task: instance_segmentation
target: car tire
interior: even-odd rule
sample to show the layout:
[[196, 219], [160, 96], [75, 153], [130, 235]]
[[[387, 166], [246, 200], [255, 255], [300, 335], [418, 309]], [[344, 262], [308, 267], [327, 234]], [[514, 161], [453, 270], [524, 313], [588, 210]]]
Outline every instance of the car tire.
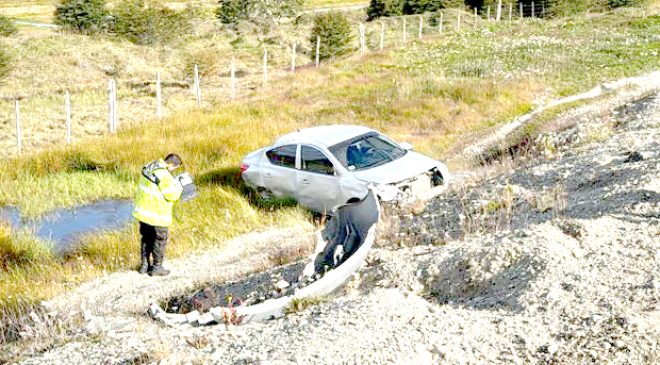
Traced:
[[441, 172], [436, 168], [432, 170], [431, 181], [431, 187], [433, 187], [440, 186], [445, 184], [445, 181], [443, 176]]
[[264, 200], [270, 200], [274, 198], [273, 192], [268, 189], [263, 187], [259, 187], [257, 190], [257, 192], [260, 198]]

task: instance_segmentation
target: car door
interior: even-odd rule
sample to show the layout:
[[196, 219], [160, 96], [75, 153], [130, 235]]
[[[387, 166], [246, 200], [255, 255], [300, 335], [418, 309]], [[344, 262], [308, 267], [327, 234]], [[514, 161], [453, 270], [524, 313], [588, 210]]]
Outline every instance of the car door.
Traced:
[[298, 145], [293, 144], [276, 147], [265, 152], [268, 161], [263, 166], [263, 172], [264, 186], [273, 193], [276, 197], [290, 197], [295, 198], [296, 182], [296, 158]]
[[296, 198], [300, 204], [318, 212], [328, 212], [337, 204], [342, 203], [341, 200], [339, 181], [336, 170], [331, 161], [320, 149], [307, 145], [301, 145], [300, 152], [300, 168], [297, 173], [296, 182], [297, 187]]

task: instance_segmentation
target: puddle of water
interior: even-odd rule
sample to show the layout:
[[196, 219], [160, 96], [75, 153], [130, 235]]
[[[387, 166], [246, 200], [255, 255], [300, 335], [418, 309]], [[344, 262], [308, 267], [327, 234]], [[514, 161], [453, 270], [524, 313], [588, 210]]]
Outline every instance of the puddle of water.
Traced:
[[15, 229], [27, 229], [34, 233], [39, 238], [53, 242], [55, 251], [62, 252], [75, 243], [81, 235], [86, 234], [123, 228], [130, 222], [133, 204], [130, 200], [104, 200], [87, 205], [58, 210], [36, 219], [22, 219], [19, 210], [13, 207], [0, 207], [0, 220], [5, 220]]
[[20, 213], [18, 209], [14, 207], [2, 207], [0, 210], [0, 221], [7, 222], [13, 227], [17, 227], [20, 223], [21, 219], [20, 218]]

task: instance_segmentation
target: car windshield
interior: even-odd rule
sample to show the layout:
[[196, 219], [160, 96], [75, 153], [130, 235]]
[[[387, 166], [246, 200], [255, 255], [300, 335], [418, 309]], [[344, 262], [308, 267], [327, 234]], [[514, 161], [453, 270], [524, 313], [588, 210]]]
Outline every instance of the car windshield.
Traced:
[[382, 165], [400, 158], [406, 154], [406, 150], [399, 147], [384, 136], [374, 132], [359, 136], [329, 147], [330, 152], [337, 158], [344, 167], [351, 171], [362, 170]]

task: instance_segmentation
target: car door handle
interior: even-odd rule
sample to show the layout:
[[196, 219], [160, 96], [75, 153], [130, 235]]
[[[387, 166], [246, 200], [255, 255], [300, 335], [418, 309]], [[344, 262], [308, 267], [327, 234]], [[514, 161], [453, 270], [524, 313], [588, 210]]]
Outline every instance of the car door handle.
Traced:
[[268, 172], [266, 172], [265, 175], [265, 177], [270, 178], [272, 177], [272, 173]]
[[309, 184], [309, 180], [307, 179], [301, 179], [300, 182], [302, 184]]

